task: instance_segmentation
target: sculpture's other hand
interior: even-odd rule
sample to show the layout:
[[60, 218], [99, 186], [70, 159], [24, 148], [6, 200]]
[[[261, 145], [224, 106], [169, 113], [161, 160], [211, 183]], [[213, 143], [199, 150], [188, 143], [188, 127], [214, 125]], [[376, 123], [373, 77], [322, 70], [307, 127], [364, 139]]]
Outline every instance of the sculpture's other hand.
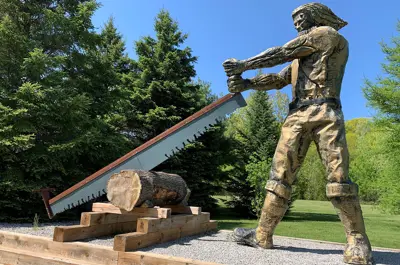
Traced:
[[228, 88], [229, 92], [234, 93], [242, 92], [248, 89], [249, 89], [249, 81], [248, 79], [244, 79], [239, 75], [233, 75], [229, 77], [227, 82], [228, 84]]
[[230, 76], [234, 75], [238, 75], [242, 74], [245, 70], [245, 65], [244, 61], [235, 59], [236, 58], [230, 58], [223, 62], [223, 66], [227, 75]]

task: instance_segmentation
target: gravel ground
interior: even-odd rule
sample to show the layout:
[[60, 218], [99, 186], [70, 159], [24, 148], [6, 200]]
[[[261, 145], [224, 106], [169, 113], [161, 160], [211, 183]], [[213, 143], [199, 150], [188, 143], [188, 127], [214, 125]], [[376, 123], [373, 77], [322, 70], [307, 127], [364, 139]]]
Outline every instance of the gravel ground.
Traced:
[[[274, 241], [276, 248], [271, 250], [259, 249], [238, 245], [232, 242], [227, 241], [228, 231], [220, 231], [215, 233], [209, 233], [197, 236], [187, 237], [179, 240], [150, 247], [141, 250], [155, 253], [188, 258], [231, 265], [263, 265], [267, 264], [272, 265], [297, 265], [301, 264], [314, 265], [344, 265], [342, 259], [343, 245], [318, 242], [314, 241], [282, 237], [275, 237]], [[47, 225], [42, 225], [38, 230], [34, 230], [31, 224], [12, 224], [0, 223], [0, 230], [50, 237], [52, 237], [54, 227], [60, 225], [67, 225], [78, 224], [78, 221], [73, 223], [67, 223]], [[389, 250], [378, 248], [373, 248], [373, 255], [377, 265], [400, 265], [400, 250]], [[90, 243], [113, 247], [113, 237], [106, 237], [85, 241]]]

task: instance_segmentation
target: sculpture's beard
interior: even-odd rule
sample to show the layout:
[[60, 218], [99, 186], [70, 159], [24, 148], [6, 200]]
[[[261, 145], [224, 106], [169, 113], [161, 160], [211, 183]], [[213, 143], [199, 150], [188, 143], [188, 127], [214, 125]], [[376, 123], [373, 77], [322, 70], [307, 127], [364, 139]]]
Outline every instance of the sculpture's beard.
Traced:
[[302, 31], [298, 32], [298, 36], [301, 36], [308, 33], [314, 29], [318, 27], [316, 26], [314, 26], [310, 28]]

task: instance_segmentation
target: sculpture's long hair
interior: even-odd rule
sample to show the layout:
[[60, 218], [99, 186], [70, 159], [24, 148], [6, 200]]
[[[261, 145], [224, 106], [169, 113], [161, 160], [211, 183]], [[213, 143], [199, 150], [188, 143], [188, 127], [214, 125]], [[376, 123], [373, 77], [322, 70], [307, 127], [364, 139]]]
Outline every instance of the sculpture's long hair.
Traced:
[[297, 8], [292, 12], [292, 16], [295, 17], [295, 15], [301, 11], [310, 13], [316, 24], [316, 26], [329, 26], [337, 30], [339, 30], [348, 24], [347, 22], [335, 15], [331, 9], [324, 5], [319, 3], [309, 3], [301, 6]]

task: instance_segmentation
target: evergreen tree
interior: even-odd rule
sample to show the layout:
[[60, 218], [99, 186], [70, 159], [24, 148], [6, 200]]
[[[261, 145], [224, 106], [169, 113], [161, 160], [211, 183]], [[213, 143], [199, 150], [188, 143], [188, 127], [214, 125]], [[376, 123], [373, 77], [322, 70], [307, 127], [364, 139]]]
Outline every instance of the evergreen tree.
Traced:
[[289, 105], [290, 101], [288, 95], [278, 90], [272, 95], [271, 99], [271, 103], [273, 107], [273, 111], [278, 123], [282, 125], [283, 125], [284, 122], [289, 111]]
[[[188, 36], [180, 31], [177, 22], [172, 20], [168, 11], [162, 10], [157, 16], [154, 27], [156, 38], [147, 36], [136, 42], [136, 52], [138, 56], [137, 64], [139, 77], [134, 82], [131, 88], [131, 108], [128, 116], [128, 126], [127, 131], [133, 136], [134, 144], [139, 145], [163, 132], [174, 125], [217, 99], [210, 91], [210, 84], [200, 80], [194, 81], [196, 75], [194, 64], [197, 60], [189, 47], [183, 47]], [[218, 184], [225, 175], [220, 168], [229, 157], [226, 150], [230, 147], [229, 140], [224, 137], [223, 132], [224, 128], [222, 122], [209, 130], [196, 141], [159, 166], [155, 170], [177, 173], [183, 177], [191, 190], [190, 204], [201, 206], [209, 211], [215, 207], [216, 202], [211, 196], [217, 193], [220, 189]]]
[[257, 214], [261, 207], [265, 197], [265, 184], [269, 177], [269, 172], [271, 160], [274, 154], [279, 135], [279, 127], [273, 112], [269, 96], [266, 91], [255, 91], [250, 94], [248, 101], [248, 106], [234, 114], [229, 123], [231, 136], [236, 140], [236, 151], [237, 159], [230, 169], [230, 179], [227, 184], [227, 189], [233, 196], [232, 204], [235, 208], [239, 209], [246, 214]]
[[119, 92], [120, 80], [119, 72], [125, 67], [113, 67], [127, 59], [122, 53], [123, 49], [119, 36], [115, 34], [114, 41], [107, 40], [107, 26], [102, 37], [94, 31], [91, 18], [98, 6], [95, 1], [34, 1], [0, 0], [0, 42], [4, 45], [0, 47], [0, 151], [0, 191], [2, 195], [0, 206], [1, 217], [32, 218], [36, 212], [45, 213], [44, 208], [39, 195], [33, 195], [33, 190], [48, 186], [56, 188], [57, 194], [102, 167], [127, 151], [128, 141], [121, 133], [124, 118], [117, 111], [123, 99]]
[[135, 115], [129, 118], [129, 128], [135, 136], [144, 141], [154, 137], [201, 108], [207, 103], [199, 85], [192, 81], [196, 74], [194, 67], [197, 57], [193, 56], [190, 47], [181, 48], [188, 36], [179, 30], [177, 22], [173, 21], [167, 11], [163, 10], [158, 15], [156, 19], [154, 29], [156, 33], [156, 39], [149, 36], [143, 38], [136, 42], [136, 52], [138, 56], [138, 67], [140, 70], [140, 75], [139, 79], [135, 81], [131, 96], [132, 102], [132, 111]]

